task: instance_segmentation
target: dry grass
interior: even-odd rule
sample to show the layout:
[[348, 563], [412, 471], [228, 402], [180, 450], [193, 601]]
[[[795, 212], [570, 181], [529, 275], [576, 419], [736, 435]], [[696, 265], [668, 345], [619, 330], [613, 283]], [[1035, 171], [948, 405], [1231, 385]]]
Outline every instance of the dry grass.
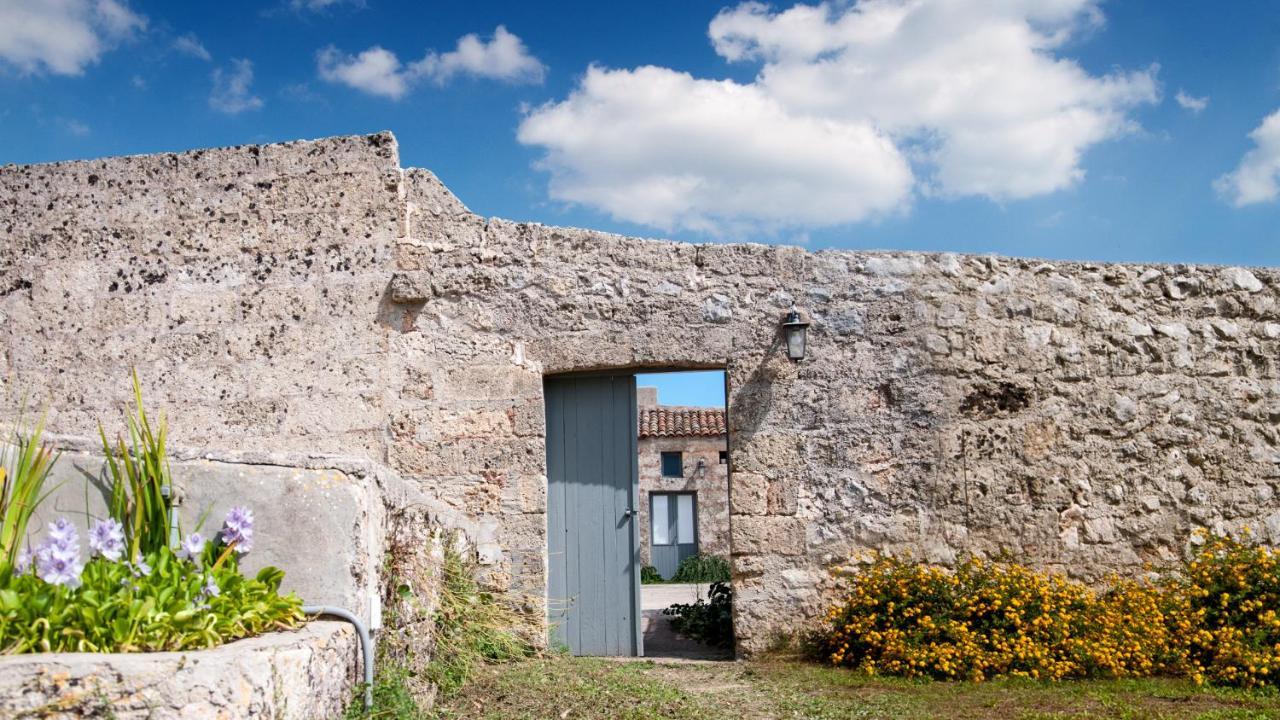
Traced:
[[483, 668], [459, 694], [442, 703], [436, 710], [444, 718], [554, 719], [558, 720], [692, 718], [703, 720], [842, 719], [851, 718], [921, 720], [925, 718], [1043, 720], [1091, 719], [1152, 720], [1191, 718], [1199, 720], [1259, 720], [1280, 717], [1280, 692], [1202, 688], [1183, 680], [1157, 679], [1118, 681], [999, 681], [980, 684], [867, 678], [845, 670], [780, 659], [741, 663], [695, 663], [623, 662], [582, 658], [554, 657]]

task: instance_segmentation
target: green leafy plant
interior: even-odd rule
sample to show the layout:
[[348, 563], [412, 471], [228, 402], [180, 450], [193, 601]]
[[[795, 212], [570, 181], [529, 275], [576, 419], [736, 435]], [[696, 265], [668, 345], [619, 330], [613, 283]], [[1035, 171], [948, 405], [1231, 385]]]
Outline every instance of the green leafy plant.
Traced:
[[364, 704], [364, 687], [363, 683], [355, 689], [355, 698], [348, 704], [343, 715], [344, 720], [358, 720], [372, 718], [385, 718], [399, 720], [416, 720], [430, 717], [415, 698], [409, 684], [415, 672], [402, 662], [383, 663], [380, 656], [377, 666], [377, 677], [372, 685], [373, 702], [372, 707], [366, 711]]
[[22, 433], [21, 413], [14, 429], [11, 443], [0, 449], [0, 588], [7, 584], [26, 537], [28, 524], [33, 513], [45, 496], [44, 485], [58, 457], [50, 446], [41, 442], [44, 426], [44, 416], [40, 419], [30, 433]]
[[655, 567], [650, 565], [644, 565], [641, 569], [641, 584], [653, 584], [662, 583], [664, 580]]
[[15, 574], [8, 587], [0, 590], [0, 653], [51, 652], [115, 652], [166, 651], [206, 648], [273, 630], [297, 627], [304, 619], [298, 597], [278, 594], [283, 572], [268, 566], [252, 578], [242, 576], [234, 556], [215, 569], [179, 557], [165, 546], [136, 563], [115, 562], [99, 556], [85, 564], [77, 587], [47, 582], [33, 573]]
[[732, 613], [732, 588], [728, 582], [712, 582], [707, 600], [699, 599], [693, 604], [675, 604], [664, 610], [664, 614], [672, 616], [672, 626], [677, 632], [710, 645], [722, 647], [731, 647], [734, 640]]
[[136, 371], [132, 374], [135, 405], [133, 414], [126, 416], [128, 443], [119, 435], [113, 448], [100, 424], [99, 432], [112, 484], [108, 515], [123, 525], [129, 559], [154, 553], [170, 544], [170, 513], [171, 501], [167, 494], [171, 486], [170, 469], [166, 451], [167, 423], [162, 415], [154, 427], [145, 412], [139, 380]]
[[668, 580], [673, 583], [702, 583], [729, 582], [731, 577], [729, 562], [724, 558], [718, 555], [697, 553], [684, 559], [678, 567], [676, 573]]

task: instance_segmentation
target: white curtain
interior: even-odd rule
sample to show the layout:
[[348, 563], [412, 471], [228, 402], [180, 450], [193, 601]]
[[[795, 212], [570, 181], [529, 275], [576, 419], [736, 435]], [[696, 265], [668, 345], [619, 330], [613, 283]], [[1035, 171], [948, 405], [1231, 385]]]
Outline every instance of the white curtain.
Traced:
[[689, 494], [682, 494], [677, 496], [677, 535], [679, 544], [691, 544], [695, 542], [695, 533], [694, 524], [695, 518], [693, 496]]
[[653, 495], [651, 507], [652, 543], [658, 545], [664, 545], [672, 543], [669, 534], [669, 520], [668, 495]]

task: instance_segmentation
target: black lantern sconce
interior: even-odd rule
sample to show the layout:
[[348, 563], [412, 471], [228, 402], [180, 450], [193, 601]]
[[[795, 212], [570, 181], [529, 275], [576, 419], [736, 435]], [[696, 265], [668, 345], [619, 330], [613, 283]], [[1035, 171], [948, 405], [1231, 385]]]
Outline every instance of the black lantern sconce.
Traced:
[[792, 310], [787, 315], [782, 325], [783, 334], [788, 358], [794, 362], [797, 362], [805, 357], [806, 351], [807, 329], [811, 323], [803, 320], [797, 311]]

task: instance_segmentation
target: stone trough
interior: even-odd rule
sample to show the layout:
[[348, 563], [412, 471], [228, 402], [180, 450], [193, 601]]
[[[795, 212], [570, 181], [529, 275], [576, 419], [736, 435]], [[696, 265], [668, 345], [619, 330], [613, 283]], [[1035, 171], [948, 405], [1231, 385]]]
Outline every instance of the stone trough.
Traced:
[[151, 653], [51, 653], [0, 657], [0, 717], [106, 717], [162, 720], [168, 718], [200, 719], [265, 718], [306, 720], [339, 717], [352, 698], [360, 673], [357, 635], [348, 623], [333, 621], [312, 621], [299, 630], [271, 633], [206, 650]]

